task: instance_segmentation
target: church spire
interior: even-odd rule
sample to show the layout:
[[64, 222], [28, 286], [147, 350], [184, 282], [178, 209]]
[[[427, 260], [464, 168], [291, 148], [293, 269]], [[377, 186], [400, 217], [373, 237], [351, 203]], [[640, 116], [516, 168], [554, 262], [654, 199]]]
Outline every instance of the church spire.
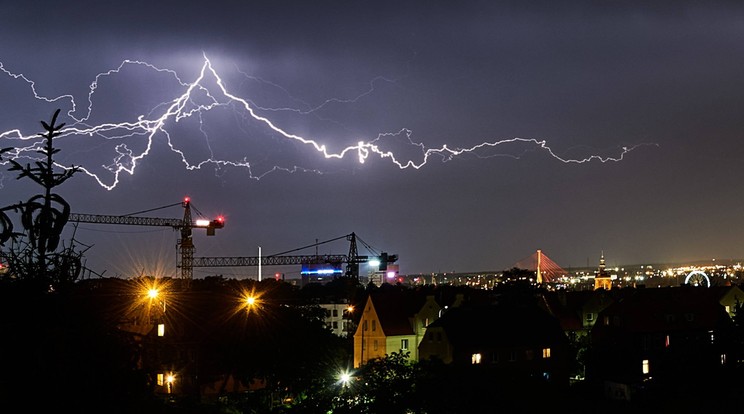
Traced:
[[612, 284], [611, 280], [611, 276], [607, 274], [604, 253], [602, 250], [599, 263], [599, 267], [595, 274], [595, 290], [602, 288], [606, 290], [611, 289]]

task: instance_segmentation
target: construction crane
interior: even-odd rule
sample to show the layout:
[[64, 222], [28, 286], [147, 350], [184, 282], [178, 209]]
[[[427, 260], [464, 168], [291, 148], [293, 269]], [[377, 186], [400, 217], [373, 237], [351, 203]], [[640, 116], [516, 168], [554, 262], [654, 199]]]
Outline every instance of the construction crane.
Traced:
[[[359, 265], [374, 260], [380, 260], [380, 270], [384, 270], [388, 264], [397, 261], [398, 256], [385, 253], [377, 254], [373, 248], [359, 239], [375, 256], [359, 256], [357, 245], [358, 237], [353, 233], [288, 251], [266, 256], [232, 257], [205, 257], [193, 258], [193, 267], [228, 267], [286, 265], [319, 264], [337, 264], [346, 263], [346, 269], [345, 276], [359, 279]], [[346, 238], [350, 243], [349, 254], [313, 255], [288, 255], [286, 254], [339, 240]]]
[[[192, 228], [205, 228], [208, 236], [215, 236], [215, 230], [224, 227], [224, 217], [220, 216], [213, 220], [203, 219], [192, 220], [192, 207], [190, 197], [185, 197], [182, 202], [125, 215], [106, 215], [71, 213], [68, 221], [80, 223], [115, 224], [127, 225], [171, 227], [181, 232], [181, 236], [177, 243], [179, 254], [177, 265], [181, 270], [181, 278], [188, 280], [193, 279], [194, 253], [195, 249], [192, 237]], [[138, 214], [170, 207], [181, 205], [184, 209], [183, 219], [173, 218], [160, 218], [136, 216]], [[195, 209], [198, 214], [203, 216]]]

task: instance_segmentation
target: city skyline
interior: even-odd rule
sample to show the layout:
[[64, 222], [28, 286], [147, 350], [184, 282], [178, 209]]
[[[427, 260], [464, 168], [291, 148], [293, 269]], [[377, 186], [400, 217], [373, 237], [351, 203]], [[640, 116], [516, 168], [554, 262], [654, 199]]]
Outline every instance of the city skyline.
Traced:
[[[741, 76], [744, 6], [727, 2], [682, 2], [603, 4], [592, 2], [540, 2], [524, 5], [479, 1], [458, 4], [422, 2], [219, 2], [207, 7], [194, 2], [133, 2], [117, 5], [78, 2], [56, 9], [30, 4], [6, 6], [0, 33], [6, 41], [0, 46], [0, 146], [27, 149], [13, 155], [26, 164], [36, 155], [32, 147], [43, 122], [59, 109], [68, 134], [55, 141], [59, 164], [84, 168], [58, 190], [76, 213], [180, 218], [184, 214], [178, 203], [187, 195], [204, 218], [225, 217], [225, 226], [210, 237], [194, 229], [195, 257], [267, 256], [355, 233], [363, 242], [358, 253], [369, 256], [366, 246], [398, 256], [401, 275], [508, 269], [540, 249], [564, 269], [596, 266], [603, 253], [609, 266], [735, 260], [743, 256], [738, 235], [744, 223], [736, 207], [744, 201], [737, 164], [742, 153], [738, 82]], [[169, 228], [70, 224], [67, 234], [86, 247], [86, 266], [107, 276], [177, 275], [175, 244], [180, 234]], [[29, 180], [17, 180], [4, 163], [0, 167], [2, 206], [25, 200], [40, 192]], [[199, 269], [193, 275], [253, 276], [257, 268]], [[343, 240], [317, 246], [318, 254], [347, 254], [349, 245]]]

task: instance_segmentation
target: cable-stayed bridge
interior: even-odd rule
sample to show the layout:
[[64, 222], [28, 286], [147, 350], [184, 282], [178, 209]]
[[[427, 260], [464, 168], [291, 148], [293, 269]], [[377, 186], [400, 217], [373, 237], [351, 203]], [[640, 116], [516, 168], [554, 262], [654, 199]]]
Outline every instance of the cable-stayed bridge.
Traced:
[[536, 252], [529, 256], [518, 261], [514, 266], [515, 267], [536, 272], [537, 279], [536, 280], [538, 284], [555, 282], [561, 277], [568, 276], [568, 272], [558, 265], [540, 250], [537, 250]]

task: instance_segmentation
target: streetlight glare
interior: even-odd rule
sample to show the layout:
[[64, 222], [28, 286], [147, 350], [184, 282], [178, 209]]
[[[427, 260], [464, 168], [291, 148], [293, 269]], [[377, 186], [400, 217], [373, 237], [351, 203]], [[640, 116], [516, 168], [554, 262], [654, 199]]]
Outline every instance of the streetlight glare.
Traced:
[[243, 291], [240, 295], [240, 302], [239, 307], [243, 310], [248, 313], [257, 312], [261, 311], [264, 305], [262, 298], [262, 293], [258, 292], [254, 289]]
[[352, 374], [347, 370], [346, 370], [339, 373], [339, 383], [341, 384], [342, 388], [344, 388], [348, 387], [350, 382], [352, 378]]
[[153, 288], [148, 290], [148, 296], [152, 299], [156, 299], [159, 294], [159, 293], [158, 289]]

